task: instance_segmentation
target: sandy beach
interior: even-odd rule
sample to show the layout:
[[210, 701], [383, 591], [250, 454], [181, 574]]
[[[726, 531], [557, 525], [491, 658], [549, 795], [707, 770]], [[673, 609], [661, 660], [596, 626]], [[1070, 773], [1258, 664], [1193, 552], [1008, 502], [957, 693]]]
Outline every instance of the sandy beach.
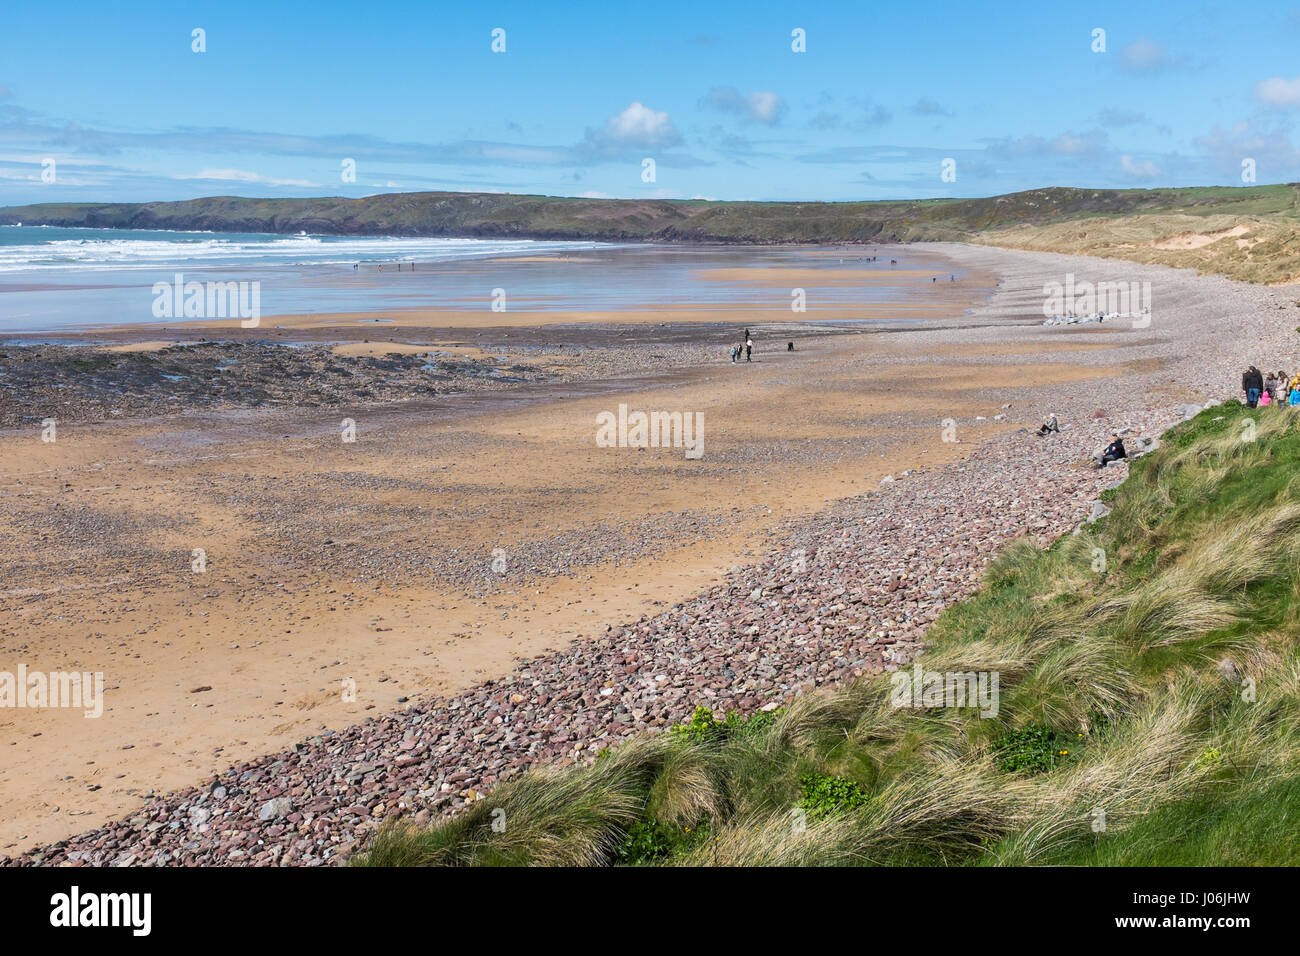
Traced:
[[[49, 345], [6, 345], [29, 400], [0, 406], [0, 666], [104, 672], [105, 713], [0, 709], [0, 743], [21, 757], [0, 764], [0, 852], [50, 862], [324, 863], [352, 850], [388, 815], [452, 812], [510, 773], [548, 756], [576, 760], [617, 737], [686, 718], [697, 703], [755, 709], [816, 685], [907, 661], [940, 609], [975, 585], [986, 557], [1018, 534], [1058, 534], [1084, 518], [1096, 494], [1117, 476], [1087, 469], [1087, 454], [1114, 429], [1149, 437], [1177, 418], [1179, 405], [1232, 397], [1244, 363], [1295, 368], [1289, 342], [1297, 306], [1277, 290], [1153, 266], [936, 243], [916, 285], [901, 302], [840, 303], [808, 320], [776, 305], [767, 310], [693, 303], [545, 314], [445, 308], [386, 312], [382, 327], [355, 313], [273, 317], [255, 331], [214, 323], [125, 326]], [[1043, 328], [1043, 284], [1065, 274], [1152, 282], [1152, 323]], [[598, 448], [596, 415], [619, 407], [702, 414], [706, 452], [689, 461], [680, 448]], [[803, 267], [717, 270], [710, 279], [782, 288], [877, 281], [852, 270], [822, 276], [817, 253]], [[59, 376], [69, 353], [145, 364], [104, 366], [105, 394]], [[746, 325], [754, 331], [754, 361], [732, 366], [726, 353]], [[1027, 433], [1050, 410], [1072, 427], [1043, 442]], [[57, 442], [39, 440], [46, 417], [60, 420]]]

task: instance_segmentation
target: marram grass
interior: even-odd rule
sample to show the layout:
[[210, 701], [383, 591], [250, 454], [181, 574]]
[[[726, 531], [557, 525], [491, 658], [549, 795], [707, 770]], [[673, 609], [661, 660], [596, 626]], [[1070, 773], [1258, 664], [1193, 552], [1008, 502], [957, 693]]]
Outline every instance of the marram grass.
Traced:
[[588, 766], [529, 770], [454, 818], [423, 828], [397, 822], [382, 829], [353, 865], [1026, 865], [1297, 864], [1300, 858], [1300, 413], [1286, 408], [1249, 410], [1230, 401], [1170, 430], [1159, 450], [1130, 464], [1130, 477], [1111, 493], [1112, 514], [1041, 551], [1028, 539], [1010, 545], [990, 567], [979, 593], [947, 611], [932, 627], [921, 663], [928, 672], [999, 672], [998, 713], [984, 719], [975, 707], [894, 707], [890, 674], [800, 696], [779, 712], [722, 718], [702, 711], [678, 732], [642, 736], [604, 753]]

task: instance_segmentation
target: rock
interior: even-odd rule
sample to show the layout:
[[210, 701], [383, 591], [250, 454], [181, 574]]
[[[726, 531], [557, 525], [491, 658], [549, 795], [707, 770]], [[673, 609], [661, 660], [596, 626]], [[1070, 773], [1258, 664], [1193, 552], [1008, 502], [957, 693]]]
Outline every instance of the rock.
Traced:
[[291, 800], [287, 797], [276, 797], [264, 803], [259, 812], [259, 820], [266, 821], [283, 818], [288, 815], [293, 809]]

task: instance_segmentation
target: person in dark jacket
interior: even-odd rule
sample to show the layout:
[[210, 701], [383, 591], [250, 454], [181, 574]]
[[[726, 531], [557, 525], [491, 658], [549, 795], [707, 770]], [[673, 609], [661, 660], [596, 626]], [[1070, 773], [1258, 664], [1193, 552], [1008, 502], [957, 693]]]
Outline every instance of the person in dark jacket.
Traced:
[[1121, 438], [1117, 434], [1112, 436], [1112, 441], [1105, 449], [1096, 463], [1096, 468], [1100, 469], [1105, 467], [1109, 462], [1127, 458], [1127, 454]]
[[1253, 364], [1242, 376], [1242, 388], [1245, 394], [1247, 407], [1256, 408], [1264, 387], [1264, 380], [1262, 374]]

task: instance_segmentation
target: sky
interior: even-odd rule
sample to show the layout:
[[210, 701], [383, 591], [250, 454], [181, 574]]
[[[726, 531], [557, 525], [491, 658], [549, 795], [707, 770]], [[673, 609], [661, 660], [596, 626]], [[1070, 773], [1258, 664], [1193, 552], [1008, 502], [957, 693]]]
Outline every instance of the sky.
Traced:
[[626, 198], [842, 200], [985, 196], [1053, 185], [1108, 188], [1249, 184], [1300, 181], [1300, 3], [995, 3], [675, 3], [366, 3], [348, 2], [101, 3], [6, 0], [0, 32], [0, 205], [52, 201], [149, 201], [213, 196], [361, 196], [389, 192], [444, 190]]

